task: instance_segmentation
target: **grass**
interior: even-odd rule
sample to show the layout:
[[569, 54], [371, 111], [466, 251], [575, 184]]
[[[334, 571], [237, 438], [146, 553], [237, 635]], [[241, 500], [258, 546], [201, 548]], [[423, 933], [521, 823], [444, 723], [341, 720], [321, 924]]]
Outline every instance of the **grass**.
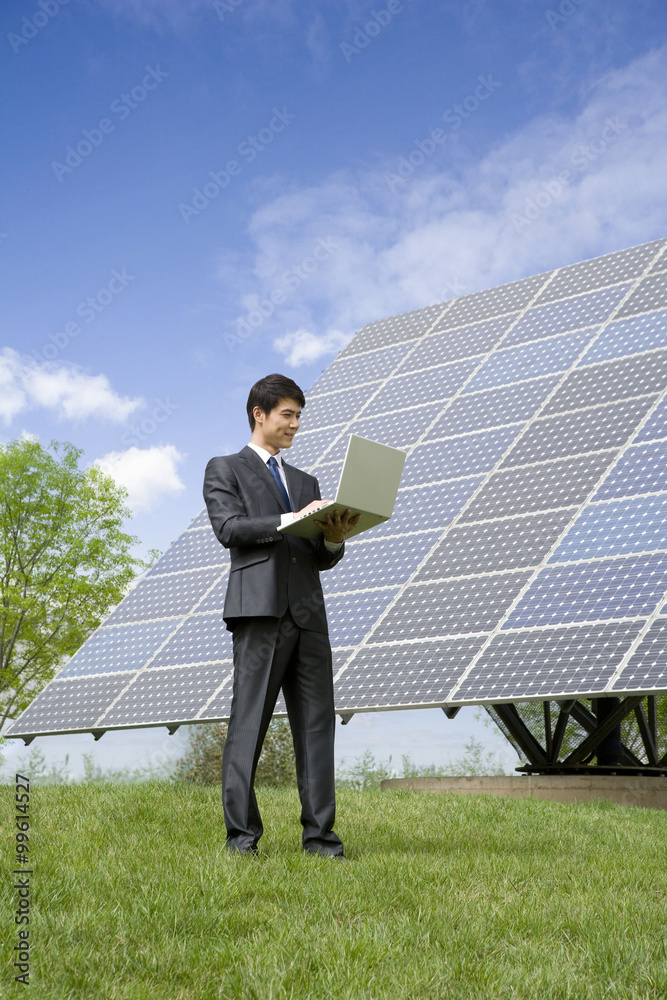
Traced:
[[[103, 784], [33, 787], [31, 794], [32, 899], [30, 1000], [145, 1000], [209, 1000], [372, 1000], [418, 998], [554, 1000], [667, 997], [666, 915], [667, 911], [667, 813], [597, 803], [575, 805], [412, 792], [339, 792], [337, 830], [346, 845], [347, 863], [301, 855], [297, 794], [290, 789], [259, 789], [265, 829], [259, 858], [226, 856], [219, 789], [154, 781], [141, 785]], [[1, 919], [3, 947], [1, 998], [18, 995], [25, 988], [13, 982], [11, 949], [16, 941], [13, 889], [13, 786], [1, 787], [3, 865]]]

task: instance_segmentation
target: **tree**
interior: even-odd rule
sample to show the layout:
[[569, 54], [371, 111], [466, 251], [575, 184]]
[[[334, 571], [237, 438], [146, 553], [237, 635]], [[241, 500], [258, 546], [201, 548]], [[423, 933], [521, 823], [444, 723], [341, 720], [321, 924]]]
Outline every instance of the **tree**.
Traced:
[[36, 441], [27, 439], [0, 445], [0, 725], [21, 713], [104, 618], [108, 611], [121, 600], [137, 571], [147, 566], [128, 551], [139, 540], [122, 531], [123, 520], [132, 515], [125, 502], [126, 491], [96, 467], [83, 471], [77, 468], [81, 450], [68, 443], [51, 442], [52, 455]]
[[[192, 725], [190, 732], [190, 746], [184, 757], [177, 763], [174, 780], [207, 785], [220, 783], [222, 756], [227, 734], [227, 723]], [[256, 772], [255, 784], [279, 787], [296, 785], [296, 773], [294, 751], [288, 719], [271, 719]]]
[[349, 766], [343, 758], [337, 772], [337, 784], [341, 787], [363, 790], [380, 788], [382, 780], [398, 777], [410, 778], [452, 776], [502, 775], [506, 774], [503, 763], [497, 753], [486, 751], [483, 744], [472, 736], [465, 745], [465, 752], [458, 758], [449, 760], [442, 764], [431, 764], [425, 765], [413, 763], [408, 754], [402, 755], [402, 770], [400, 774], [393, 766], [391, 755], [386, 762], [377, 760], [369, 748]]

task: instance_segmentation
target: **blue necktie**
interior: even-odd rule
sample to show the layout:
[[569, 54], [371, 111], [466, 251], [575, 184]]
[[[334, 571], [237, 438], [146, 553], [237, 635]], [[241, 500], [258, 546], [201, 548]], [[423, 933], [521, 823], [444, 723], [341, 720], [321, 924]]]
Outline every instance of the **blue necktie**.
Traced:
[[268, 467], [279, 489], [285, 504], [288, 512], [292, 510], [291, 503], [288, 494], [282, 481], [278, 467], [278, 464], [275, 457], [271, 456], [268, 461]]

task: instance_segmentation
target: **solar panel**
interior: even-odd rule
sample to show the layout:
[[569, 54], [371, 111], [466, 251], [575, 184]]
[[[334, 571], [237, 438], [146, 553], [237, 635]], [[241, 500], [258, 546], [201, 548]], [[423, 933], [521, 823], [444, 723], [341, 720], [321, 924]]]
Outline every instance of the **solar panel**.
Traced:
[[[287, 459], [318, 477], [324, 495], [336, 487], [349, 434], [354, 432], [409, 451], [393, 519], [349, 541], [343, 562], [323, 575], [334, 658], [336, 705], [339, 712], [567, 698], [667, 690], [667, 240], [660, 240], [372, 323], [362, 328], [308, 391], [303, 426]], [[215, 538], [204, 509], [7, 732], [13, 736], [211, 721], [228, 717], [231, 699], [232, 645], [221, 618], [229, 558]]]

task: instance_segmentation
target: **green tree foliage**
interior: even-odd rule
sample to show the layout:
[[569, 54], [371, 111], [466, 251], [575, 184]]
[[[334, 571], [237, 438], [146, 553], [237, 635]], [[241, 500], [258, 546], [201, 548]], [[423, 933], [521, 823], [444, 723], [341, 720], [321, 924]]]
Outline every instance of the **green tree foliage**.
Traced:
[[413, 763], [409, 755], [402, 755], [402, 768], [400, 772], [392, 766], [391, 755], [386, 762], [376, 760], [371, 750], [367, 750], [349, 766], [343, 760], [337, 772], [337, 784], [341, 787], [364, 790], [379, 788], [382, 781], [389, 778], [400, 777], [412, 778], [421, 777], [506, 775], [503, 763], [497, 754], [485, 750], [484, 745], [473, 737], [470, 737], [461, 756], [441, 764], [422, 765]]
[[19, 440], [0, 447], [0, 724], [19, 715], [104, 618], [108, 611], [122, 599], [132, 578], [146, 565], [130, 554], [130, 547], [139, 540], [123, 532], [123, 520], [132, 515], [125, 503], [126, 491], [96, 467], [83, 471], [77, 468], [81, 450], [68, 443], [51, 442], [51, 453], [34, 440]]
[[[174, 779], [178, 781], [211, 785], [221, 783], [222, 754], [227, 734], [227, 723], [195, 725], [190, 729], [190, 747], [182, 759], [177, 762]], [[296, 786], [296, 771], [293, 744], [288, 719], [273, 719], [269, 725], [256, 773], [256, 785], [278, 786]]]
[[168, 760], [149, 761], [136, 768], [110, 768], [104, 771], [94, 760], [92, 753], [83, 754], [83, 775], [79, 777], [73, 776], [69, 768], [69, 753], [65, 757], [64, 762], [58, 763], [52, 760], [47, 768], [45, 753], [38, 747], [32, 746], [28, 754], [17, 761], [10, 773], [0, 773], [0, 784], [13, 784], [16, 772], [29, 776], [31, 785], [62, 785], [120, 783], [138, 783], [150, 781], [168, 781], [173, 775], [173, 764]]

